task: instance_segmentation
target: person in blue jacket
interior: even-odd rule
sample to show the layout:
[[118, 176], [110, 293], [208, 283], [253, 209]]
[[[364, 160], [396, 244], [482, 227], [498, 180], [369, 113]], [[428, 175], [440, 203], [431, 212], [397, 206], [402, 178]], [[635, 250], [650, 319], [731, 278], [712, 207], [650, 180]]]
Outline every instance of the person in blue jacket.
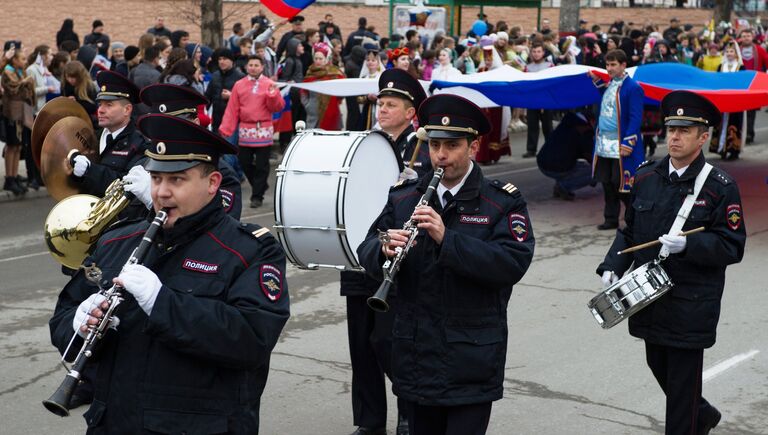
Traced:
[[622, 201], [627, 208], [630, 191], [637, 167], [643, 162], [645, 156], [640, 129], [642, 120], [644, 93], [640, 85], [626, 74], [627, 60], [626, 54], [620, 50], [612, 50], [605, 54], [606, 69], [611, 80], [606, 84], [590, 70], [589, 74], [595, 85], [602, 93], [602, 99], [595, 138], [595, 145], [593, 157], [593, 177], [603, 185], [605, 202], [604, 213], [604, 222], [598, 226], [598, 230], [609, 230], [618, 228], [621, 205]]

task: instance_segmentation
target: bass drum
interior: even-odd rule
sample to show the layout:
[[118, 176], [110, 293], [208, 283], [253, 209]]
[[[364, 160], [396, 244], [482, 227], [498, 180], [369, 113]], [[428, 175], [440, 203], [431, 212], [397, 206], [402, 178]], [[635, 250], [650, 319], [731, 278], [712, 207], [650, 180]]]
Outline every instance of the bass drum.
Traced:
[[339, 270], [362, 270], [355, 251], [363, 241], [371, 225], [381, 212], [386, 203], [390, 187], [398, 181], [400, 166], [391, 141], [384, 133], [376, 131], [356, 132], [339, 132], [319, 130], [307, 130], [297, 134], [290, 144], [277, 171], [274, 207], [276, 232], [290, 262], [303, 269], [333, 268]]

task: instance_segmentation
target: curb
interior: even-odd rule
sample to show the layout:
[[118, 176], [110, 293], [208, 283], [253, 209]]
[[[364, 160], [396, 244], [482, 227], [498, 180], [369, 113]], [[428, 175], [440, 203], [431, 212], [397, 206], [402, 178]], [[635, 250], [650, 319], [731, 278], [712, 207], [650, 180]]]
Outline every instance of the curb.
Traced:
[[30, 189], [24, 194], [16, 196], [11, 192], [3, 190], [4, 191], [0, 191], [0, 203], [18, 201], [22, 201], [26, 199], [30, 199], [48, 197], [49, 195], [45, 187], [40, 187], [37, 191]]

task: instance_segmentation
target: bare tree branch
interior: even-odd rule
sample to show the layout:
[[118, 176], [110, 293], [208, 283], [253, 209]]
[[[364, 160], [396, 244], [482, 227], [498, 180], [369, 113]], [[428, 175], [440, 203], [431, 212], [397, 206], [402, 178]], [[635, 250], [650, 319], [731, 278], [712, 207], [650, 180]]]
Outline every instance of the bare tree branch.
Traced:
[[169, 2], [170, 7], [174, 10], [178, 17], [187, 22], [197, 26], [201, 26], [201, 19], [200, 0], [184, 0], [182, 1], [175, 1]]
[[225, 2], [229, 5], [228, 7], [229, 11], [225, 14], [223, 16], [222, 20], [226, 22], [231, 18], [237, 16], [243, 16], [241, 15], [249, 16], [253, 14], [255, 9], [258, 9], [262, 5], [259, 3], [247, 2], [248, 3], [238, 2]]

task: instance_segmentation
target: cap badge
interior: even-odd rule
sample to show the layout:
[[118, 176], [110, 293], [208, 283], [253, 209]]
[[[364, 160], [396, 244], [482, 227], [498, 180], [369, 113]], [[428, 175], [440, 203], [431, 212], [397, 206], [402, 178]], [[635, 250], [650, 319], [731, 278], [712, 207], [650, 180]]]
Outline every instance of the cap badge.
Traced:
[[160, 104], [158, 108], [159, 112], [161, 113], [165, 113], [167, 109], [166, 105], [164, 104]]
[[677, 113], [678, 116], [680, 116], [684, 115], [684, 109], [682, 108], [678, 108], [676, 113]]
[[164, 142], [158, 142], [156, 146], [157, 150], [157, 153], [163, 155], [161, 154], [165, 154], [166, 150], [166, 146]]
[[390, 88], [394, 87], [394, 82], [391, 81], [387, 83], [387, 87]]
[[101, 91], [103, 92], [107, 90], [107, 89], [106, 85], [102, 85], [101, 87]]
[[441, 120], [442, 125], [446, 126], [450, 124], [450, 118], [447, 116], [443, 116]]

